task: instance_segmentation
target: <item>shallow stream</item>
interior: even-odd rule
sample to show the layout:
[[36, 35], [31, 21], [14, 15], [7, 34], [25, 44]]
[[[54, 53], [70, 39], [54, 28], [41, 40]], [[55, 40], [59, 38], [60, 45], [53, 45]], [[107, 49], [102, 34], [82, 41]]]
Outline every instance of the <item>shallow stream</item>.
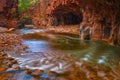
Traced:
[[[75, 35], [60, 33], [54, 33], [48, 32], [44, 30], [26, 29], [22, 29], [17, 31], [17, 34], [20, 34], [23, 38], [23, 44], [27, 45], [28, 47], [27, 51], [24, 52], [19, 54], [11, 54], [14, 58], [18, 60], [19, 64], [20, 67], [24, 69], [29, 69], [36, 70], [34, 69], [44, 70], [45, 72], [45, 73], [49, 71], [54, 71], [58, 73], [63, 73], [63, 72], [71, 69], [71, 65], [69, 64], [73, 63], [70, 61], [79, 62], [84, 61], [89, 62], [96, 65], [99, 64], [100, 64], [111, 67], [115, 70], [117, 70], [118, 66], [120, 66], [120, 48], [118, 47], [111, 46], [108, 44], [104, 42], [98, 41], [84, 41], [80, 40], [79, 36]], [[19, 73], [19, 75], [17, 75], [17, 78], [19, 78], [22, 74], [23, 78], [19, 79], [15, 79], [16, 80], [34, 80], [36, 79], [31, 79], [32, 77], [28, 75], [25, 76], [25, 73]], [[44, 77], [47, 77], [45, 76], [41, 75]], [[50, 79], [53, 80], [55, 79]], [[60, 79], [63, 80], [65, 79]], [[117, 65], [117, 69], [116, 67]], [[24, 74], [24, 77], [23, 75]]]

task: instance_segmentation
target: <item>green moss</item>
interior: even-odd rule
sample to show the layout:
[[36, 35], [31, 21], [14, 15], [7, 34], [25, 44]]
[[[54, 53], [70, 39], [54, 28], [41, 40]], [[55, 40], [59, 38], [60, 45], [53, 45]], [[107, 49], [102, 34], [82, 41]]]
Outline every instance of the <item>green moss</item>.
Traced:
[[25, 10], [27, 10], [37, 3], [41, 2], [39, 1], [41, 0], [19, 0], [19, 6], [18, 4], [19, 10], [18, 8], [19, 12], [27, 11]]

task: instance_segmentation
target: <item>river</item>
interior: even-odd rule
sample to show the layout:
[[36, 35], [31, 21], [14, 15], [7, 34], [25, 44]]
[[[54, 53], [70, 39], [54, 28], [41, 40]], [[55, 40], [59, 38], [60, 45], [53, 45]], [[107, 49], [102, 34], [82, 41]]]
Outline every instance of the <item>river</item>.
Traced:
[[[43, 78], [47, 77], [46, 73], [50, 71], [54, 71], [54, 72], [62, 74], [63, 73], [66, 71], [70, 71], [73, 63], [78, 64], [78, 65], [82, 62], [86, 62], [90, 63], [94, 65], [101, 65], [110, 67], [110, 68], [116, 72], [117, 72], [118, 69], [120, 65], [120, 47], [111, 46], [108, 44], [104, 42], [98, 41], [82, 41], [79, 37], [78, 35], [67, 34], [63, 33], [54, 33], [43, 30], [29, 29], [22, 29], [17, 31], [17, 34], [21, 35], [23, 38], [23, 44], [27, 45], [28, 47], [28, 48], [25, 52], [18, 54], [11, 54], [11, 56], [18, 60], [19, 64], [19, 66], [23, 69], [29, 69], [33, 70], [37, 69], [42, 70], [45, 72], [41, 76], [45, 77]], [[15, 77], [13, 80], [35, 80], [37, 79], [33, 79], [33, 77], [24, 73], [25, 72], [19, 72]], [[49, 80], [57, 80], [54, 75], [54, 77]], [[66, 79], [60, 78], [62, 79], [57, 79], [60, 80], [68, 80]], [[18, 72], [13, 73], [14, 74]], [[73, 80], [75, 79], [70, 79]], [[113, 79], [108, 79], [111, 80]], [[117, 74], [119, 74], [118, 72]], [[119, 75], [118, 77], [120, 77]], [[10, 80], [12, 80], [11, 78]], [[47, 80], [46, 78], [45, 80]], [[89, 78], [88, 80], [90, 80]]]

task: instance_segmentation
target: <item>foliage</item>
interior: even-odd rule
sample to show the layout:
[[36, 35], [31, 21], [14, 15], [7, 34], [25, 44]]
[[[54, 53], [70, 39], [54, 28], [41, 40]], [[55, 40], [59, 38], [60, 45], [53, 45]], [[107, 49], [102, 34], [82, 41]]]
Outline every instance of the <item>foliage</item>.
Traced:
[[19, 10], [19, 12], [22, 12], [27, 10], [37, 3], [41, 1], [39, 0], [19, 0], [19, 6], [18, 4]]

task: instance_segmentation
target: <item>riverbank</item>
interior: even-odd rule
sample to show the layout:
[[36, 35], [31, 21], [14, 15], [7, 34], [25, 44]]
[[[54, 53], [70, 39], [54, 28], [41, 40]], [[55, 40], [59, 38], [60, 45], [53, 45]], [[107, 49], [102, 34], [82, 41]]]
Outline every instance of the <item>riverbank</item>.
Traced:
[[4, 52], [0, 52], [0, 73], [1, 73], [11, 70], [18, 70], [19, 68], [19, 66], [17, 66], [17, 62], [18, 64], [17, 60], [16, 60], [13, 58], [9, 56], [5, 53]]
[[[84, 35], [82, 34], [80, 34], [80, 25], [63, 25], [65, 26], [59, 25], [61, 26], [51, 26], [47, 27], [43, 26], [39, 26], [40, 29], [42, 29], [46, 30], [50, 32], [61, 33], [69, 34], [78, 35], [79, 37], [82, 36], [80, 37], [85, 37], [85, 33]], [[91, 35], [90, 40], [95, 41], [102, 41], [107, 43], [112, 46], [119, 46], [117, 45], [116, 45], [112, 42], [108, 39], [110, 38], [105, 37], [102, 39], [99, 38], [94, 36], [92, 36]], [[85, 40], [84, 38], [83, 40]], [[89, 40], [89, 39], [88, 38], [88, 40]]]
[[40, 28], [47, 30], [48, 31], [60, 33], [66, 33], [79, 35], [79, 25], [67, 25], [61, 26], [63, 25], [59, 26], [52, 26], [46, 27], [42, 26], [44, 27], [41, 26], [38, 28], [42, 29]]
[[[10, 33], [3, 32], [1, 33], [0, 34], [0, 73], [5, 71], [8, 70], [12, 70], [17, 69], [20, 67], [16, 64], [18, 63], [17, 60], [16, 60], [13, 58], [12, 58], [14, 54], [17, 54], [21, 52], [20, 50], [23, 50], [24, 46], [23, 44], [22, 46], [22, 40], [21, 36], [17, 35], [18, 34]], [[10, 54], [11, 52], [11, 56]]]

